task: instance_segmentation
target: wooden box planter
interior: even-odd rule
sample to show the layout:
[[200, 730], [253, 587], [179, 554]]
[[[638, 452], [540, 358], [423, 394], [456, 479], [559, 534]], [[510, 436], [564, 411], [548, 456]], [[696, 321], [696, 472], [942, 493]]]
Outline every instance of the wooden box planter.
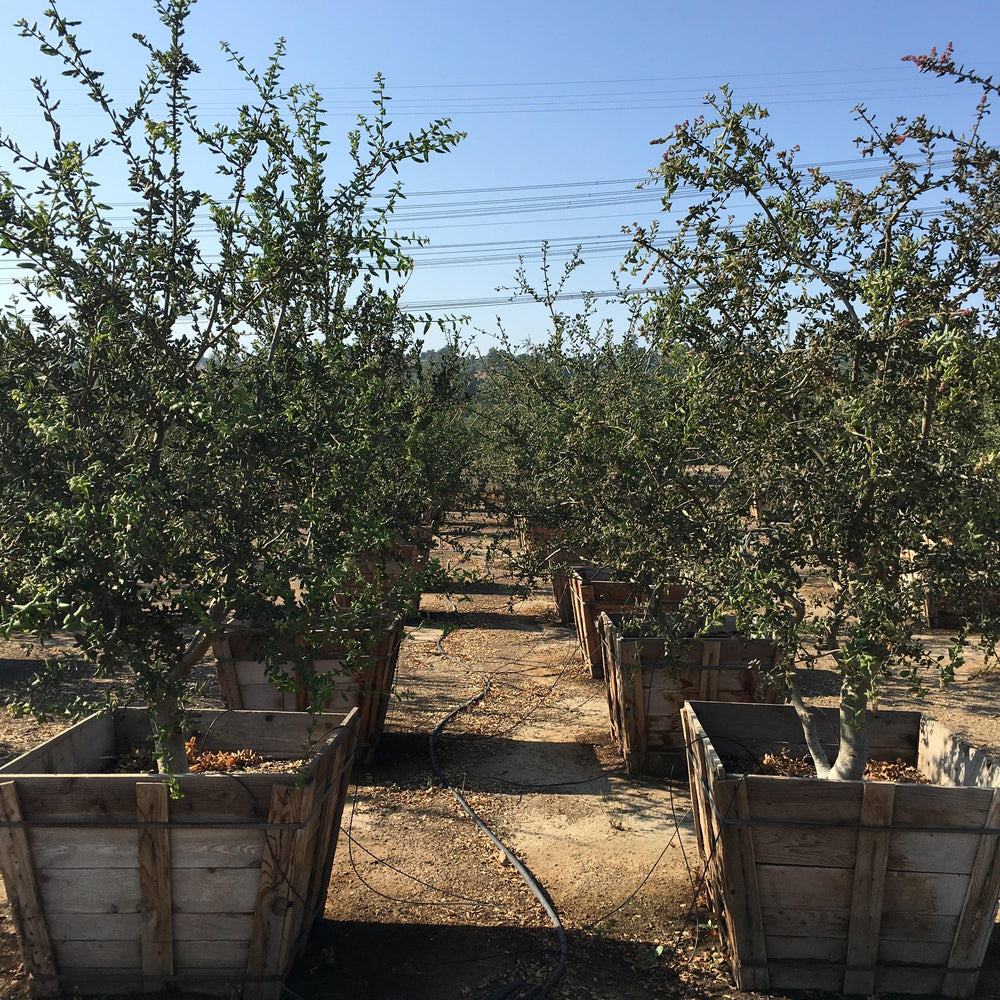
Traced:
[[612, 733], [622, 753], [628, 773], [662, 775], [677, 772], [682, 776], [685, 739], [680, 710], [687, 700], [701, 699], [732, 702], [773, 701], [775, 692], [762, 678], [755, 667], [770, 668], [781, 654], [778, 645], [766, 639], [748, 640], [724, 629], [671, 646], [669, 640], [623, 632], [615, 620], [606, 614], [599, 619], [605, 653], [606, 685]]
[[379, 555], [372, 553], [364, 555], [359, 559], [356, 584], [343, 583], [336, 599], [341, 607], [351, 607], [357, 602], [359, 593], [379, 600], [401, 612], [406, 618], [418, 613], [420, 597], [416, 584], [429, 558], [431, 536], [428, 531], [425, 545], [403, 542], [394, 543], [387, 551]]
[[570, 591], [570, 577], [574, 567], [593, 565], [571, 549], [562, 546], [557, 529], [540, 524], [518, 516], [515, 520], [519, 546], [523, 549], [532, 549], [538, 551], [546, 551], [546, 561], [549, 567], [552, 591], [560, 622], [569, 623], [574, 621], [572, 598]]
[[575, 571], [587, 568], [592, 565], [570, 549], [560, 548], [550, 554], [547, 559], [551, 574], [551, 586], [560, 622], [564, 624], [575, 622], [572, 587], [572, 578]]
[[[343, 642], [330, 641], [319, 651], [321, 655], [309, 661], [318, 674], [342, 675], [329, 679], [332, 694], [322, 709], [334, 712], [345, 712], [352, 708], [358, 708], [358, 751], [369, 758], [374, 754], [381, 737], [399, 656], [403, 628], [402, 619], [398, 617], [383, 628], [346, 635]], [[265, 664], [259, 657], [259, 635], [251, 629], [236, 627], [217, 632], [213, 637], [213, 651], [216, 658], [218, 682], [223, 703], [229, 710], [282, 711], [305, 711], [310, 708], [307, 692], [295, 679], [296, 668], [290, 663], [281, 668], [288, 683], [277, 684], [268, 675]], [[362, 643], [361, 664], [349, 672], [345, 662], [348, 651], [348, 640]]]
[[977, 606], [968, 604], [959, 599], [952, 597], [933, 595], [928, 593], [924, 600], [925, 620], [928, 628], [952, 629], [961, 627], [967, 621], [974, 621], [986, 615], [996, 615], [1000, 609], [1000, 594], [991, 595]]
[[[726, 760], [786, 748], [796, 757], [806, 753], [798, 718], [790, 706], [691, 703], [683, 711], [692, 801], [711, 905], [720, 918], [734, 976], [741, 991], [812, 989], [850, 995], [897, 993], [971, 997], [994, 924], [1000, 887], [1000, 764], [952, 735], [944, 726], [915, 712], [868, 713], [871, 759], [912, 763], [935, 784], [831, 781], [727, 772]], [[836, 710], [823, 710], [832, 739], [838, 728]]]
[[303, 755], [314, 719], [319, 743], [305, 773], [185, 774], [175, 778], [182, 797], [171, 798], [167, 781], [154, 773], [110, 773], [116, 754], [146, 743], [150, 725], [140, 708], [90, 717], [0, 768], [0, 865], [33, 995], [159, 993], [166, 988], [247, 1000], [280, 1000], [285, 979], [324, 906], [351, 767], [356, 731], [357, 714], [318, 716], [296, 713], [203, 713], [197, 721], [206, 749], [253, 749], [266, 757], [297, 760]]
[[[613, 615], [625, 614], [639, 610], [646, 601], [646, 595], [638, 590], [635, 584], [614, 581], [611, 569], [601, 567], [585, 567], [575, 566], [569, 572], [569, 585], [575, 624], [584, 664], [589, 667], [592, 678], [604, 677], [603, 655], [598, 620], [602, 613]], [[687, 592], [687, 588], [679, 585], [668, 588], [662, 599], [662, 608], [669, 610], [676, 607]]]

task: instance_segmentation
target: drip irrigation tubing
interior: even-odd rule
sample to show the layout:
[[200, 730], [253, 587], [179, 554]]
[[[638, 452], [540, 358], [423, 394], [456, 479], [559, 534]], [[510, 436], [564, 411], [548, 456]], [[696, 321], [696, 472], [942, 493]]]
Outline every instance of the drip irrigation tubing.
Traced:
[[[568, 937], [554, 906], [543, 888], [528, 869], [482, 820], [457, 788], [450, 783], [438, 763], [435, 750], [435, 741], [449, 723], [460, 714], [482, 701], [491, 690], [492, 682], [485, 673], [445, 651], [442, 638], [437, 640], [437, 649], [441, 655], [482, 678], [483, 686], [481, 691], [448, 713], [429, 734], [429, 753], [431, 766], [438, 783], [447, 789], [478, 828], [503, 855], [517, 872], [539, 902], [555, 929], [559, 945], [559, 957], [556, 967], [544, 983], [535, 985], [515, 980], [490, 995], [486, 1000], [541, 1000], [549, 994], [564, 973], [568, 959]], [[446, 597], [457, 614], [458, 607]]]

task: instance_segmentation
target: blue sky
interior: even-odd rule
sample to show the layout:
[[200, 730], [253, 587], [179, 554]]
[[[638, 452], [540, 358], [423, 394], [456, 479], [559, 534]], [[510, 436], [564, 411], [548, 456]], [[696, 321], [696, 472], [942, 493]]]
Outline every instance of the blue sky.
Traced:
[[[769, 129], [781, 145], [799, 145], [802, 164], [854, 160], [852, 106], [863, 100], [884, 119], [925, 110], [931, 118], [963, 127], [976, 100], [971, 91], [919, 74], [899, 57], [954, 43], [957, 60], [987, 73], [1000, 71], [1000, 6], [995, 0], [794, 2], [572, 2], [372, 2], [366, 5], [318, 0], [200, 0], [191, 15], [187, 41], [203, 71], [194, 92], [209, 117], [222, 117], [246, 95], [217, 46], [222, 38], [262, 67], [278, 35], [287, 39], [286, 79], [320, 86], [330, 108], [330, 138], [337, 149], [358, 112], [365, 112], [373, 74], [385, 74], [396, 124], [407, 131], [443, 115], [469, 136], [454, 152], [403, 173], [408, 198], [399, 229], [427, 234], [433, 246], [420, 254], [405, 296], [409, 304], [469, 314], [479, 344], [488, 348], [498, 315], [515, 340], [544, 334], [545, 317], [528, 305], [506, 305], [498, 286], [512, 284], [518, 253], [525, 253], [530, 274], [537, 275], [537, 251], [543, 239], [553, 243], [556, 271], [563, 252], [581, 242], [588, 263], [571, 277], [570, 291], [608, 289], [625, 243], [619, 229], [633, 221], [646, 222], [657, 212], [656, 192], [636, 193], [635, 184], [658, 160], [649, 142], [699, 111], [703, 95], [728, 81], [737, 99], [761, 103], [771, 110]], [[143, 63], [132, 30], [156, 35], [156, 19], [145, 0], [62, 0], [62, 13], [84, 21], [78, 31], [113, 92], [125, 98]], [[28, 79], [41, 71], [63, 90], [54, 62], [43, 58], [11, 27], [0, 31], [0, 126], [31, 147], [39, 135]], [[65, 131], [87, 137], [101, 127], [81, 97], [65, 89]], [[44, 0], [2, 0], [3, 21], [43, 20]], [[0, 295], [10, 271], [0, 270]]]

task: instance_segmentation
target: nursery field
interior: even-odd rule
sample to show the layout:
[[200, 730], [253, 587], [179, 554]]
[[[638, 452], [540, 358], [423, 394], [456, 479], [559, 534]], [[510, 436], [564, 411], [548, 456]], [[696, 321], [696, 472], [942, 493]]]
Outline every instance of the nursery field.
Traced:
[[[700, 869], [683, 774], [670, 779], [628, 777], [610, 735], [604, 685], [583, 665], [572, 626], [559, 624], [551, 594], [542, 588], [526, 594], [481, 560], [491, 529], [474, 520], [454, 519], [435, 554], [478, 573], [461, 595], [425, 594], [422, 621], [409, 623], [384, 736], [375, 759], [355, 766], [324, 917], [287, 984], [289, 1000], [368, 998], [375, 1000], [517, 1000], [548, 980], [560, 961], [560, 939], [544, 909], [505, 855], [478, 829], [435, 771], [429, 751], [430, 735], [450, 712], [492, 684], [485, 698], [448, 721], [432, 742], [438, 769], [482, 820], [537, 879], [566, 929], [566, 968], [549, 996], [570, 1000], [637, 1000], [652, 997], [740, 998], [750, 996], [732, 988], [710, 914], [700, 907], [696, 889]], [[974, 657], [951, 689], [931, 692], [921, 709], [983, 748], [1000, 752], [1000, 673]], [[6, 902], [0, 912], [0, 997], [28, 997]], [[0, 714], [0, 759], [4, 760], [62, 728], [14, 719]], [[975, 997], [1000, 997], [1000, 936], [996, 933]], [[31, 666], [19, 646], [0, 648], [4, 690]], [[819, 703], [836, 704], [835, 675], [819, 669], [810, 681]]]

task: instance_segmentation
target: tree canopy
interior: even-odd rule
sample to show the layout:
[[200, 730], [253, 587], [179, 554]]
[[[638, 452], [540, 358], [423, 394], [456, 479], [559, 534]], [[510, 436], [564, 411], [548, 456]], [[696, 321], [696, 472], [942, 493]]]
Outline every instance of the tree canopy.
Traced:
[[[183, 751], [174, 740], [189, 672], [219, 625], [234, 618], [267, 622], [288, 632], [334, 616], [358, 618], [378, 607], [338, 606], [334, 595], [357, 574], [358, 559], [404, 538], [437, 500], [430, 495], [443, 481], [424, 445], [429, 423], [461, 402], [452, 363], [421, 364], [418, 322], [398, 305], [402, 284], [411, 268], [406, 239], [391, 231], [391, 216], [402, 193], [397, 171], [450, 149], [462, 138], [442, 119], [403, 137], [392, 132], [383, 80], [375, 80], [372, 109], [347, 136], [350, 176], [338, 184], [328, 175], [325, 109], [315, 88], [282, 81], [283, 41], [260, 73], [225, 45], [225, 54], [253, 95], [230, 124], [206, 125], [191, 99], [190, 84], [198, 71], [184, 46], [192, 0], [156, 0], [164, 39], [137, 38], [149, 63], [129, 105], [116, 106], [77, 36], [78, 25], [53, 8], [47, 26], [20, 22], [21, 32], [78, 82], [103, 117], [104, 132], [90, 143], [68, 137], [44, 80], [33, 81], [50, 140], [47, 151], [25, 151], [8, 132], [0, 133], [0, 248], [21, 267], [17, 288], [0, 313], [0, 544], [0, 625], [6, 635], [71, 633], [74, 658], [107, 675], [130, 672], [132, 689], [116, 693], [148, 703], [166, 765], [183, 768]], [[105, 202], [100, 179], [123, 170], [134, 207], [125, 226]], [[190, 183], [185, 167], [207, 153], [216, 171], [211, 185]]]

